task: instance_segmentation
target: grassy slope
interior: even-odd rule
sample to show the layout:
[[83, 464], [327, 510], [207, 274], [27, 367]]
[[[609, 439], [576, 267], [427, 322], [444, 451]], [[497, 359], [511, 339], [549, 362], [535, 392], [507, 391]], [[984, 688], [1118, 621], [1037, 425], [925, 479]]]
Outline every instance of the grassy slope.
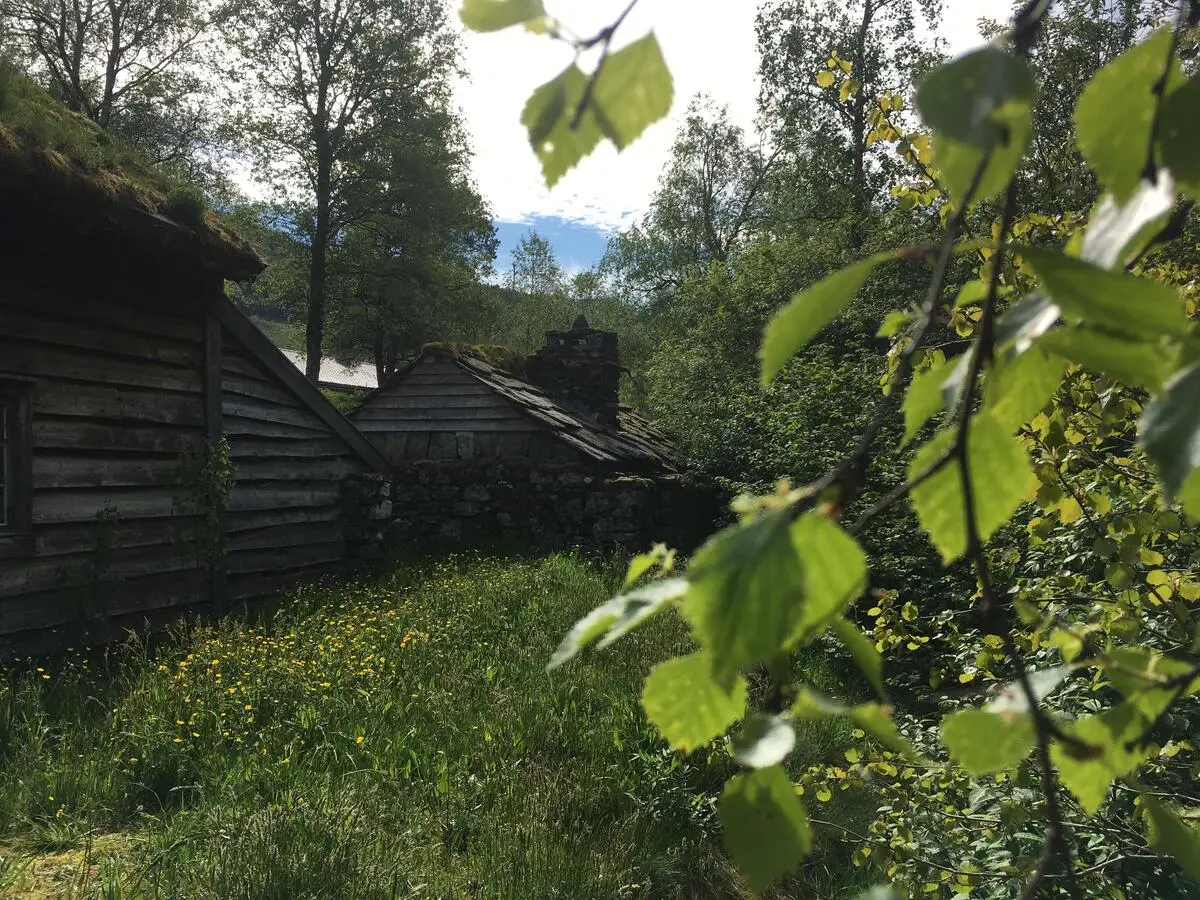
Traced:
[[[687, 645], [678, 623], [659, 621], [609, 652], [548, 676], [543, 663], [571, 621], [611, 592], [616, 576], [578, 558], [554, 556], [539, 560], [458, 559], [402, 569], [376, 582], [305, 590], [271, 628], [226, 621], [214, 630], [194, 630], [152, 659], [134, 646], [120, 662], [68, 660], [45, 672], [31, 670], [0, 693], [0, 886], [19, 896], [258, 898], [519, 897], [729, 897], [743, 894], [720, 847], [711, 798], [731, 769], [723, 749], [682, 760], [667, 752], [648, 729], [635, 698], [652, 663]], [[787, 895], [836, 897], [848, 875], [846, 846], [819, 843], [820, 851]], [[836, 759], [851, 738], [840, 725], [824, 721], [806, 732], [795, 765]], [[824, 818], [852, 816], [847, 799], [838, 798], [820, 810]]]
[[258, 316], [249, 317], [267, 337], [278, 347], [303, 353], [305, 349], [304, 327], [297, 324], [277, 321]]

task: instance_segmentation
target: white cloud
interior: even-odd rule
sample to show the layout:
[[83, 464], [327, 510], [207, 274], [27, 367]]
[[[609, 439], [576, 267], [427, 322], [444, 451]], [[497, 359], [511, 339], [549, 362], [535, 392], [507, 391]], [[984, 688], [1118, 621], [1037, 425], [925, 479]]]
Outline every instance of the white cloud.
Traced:
[[[465, 62], [470, 75], [456, 94], [474, 141], [476, 182], [498, 220], [522, 222], [535, 215], [552, 216], [587, 223], [606, 230], [623, 226], [644, 211], [668, 155], [675, 128], [690, 96], [703, 91], [729, 106], [733, 120], [750, 131], [754, 120], [757, 85], [754, 21], [757, 4], [751, 0], [642, 0], [621, 27], [616, 46], [655, 30], [674, 76], [676, 93], [672, 117], [649, 128], [639, 140], [619, 155], [607, 142], [548, 191], [519, 120], [524, 101], [537, 86], [553, 77], [571, 61], [572, 51], [564, 44], [515, 29], [499, 33], [465, 35]], [[979, 17], [1004, 18], [1011, 0], [947, 0], [942, 31], [954, 53], [980, 42], [975, 24]], [[550, 0], [546, 8], [579, 34], [591, 34], [613, 20], [627, 0], [591, 0], [587, 4]]]

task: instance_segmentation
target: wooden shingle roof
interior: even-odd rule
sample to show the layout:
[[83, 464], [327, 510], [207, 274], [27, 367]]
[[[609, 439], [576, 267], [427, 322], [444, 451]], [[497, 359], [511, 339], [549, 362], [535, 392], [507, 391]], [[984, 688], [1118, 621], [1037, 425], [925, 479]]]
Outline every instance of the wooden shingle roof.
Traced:
[[[452, 360], [461, 369], [480, 381], [523, 413], [543, 426], [565, 443], [586, 457], [605, 464], [619, 464], [641, 468], [676, 469], [678, 451], [669, 439], [643, 418], [624, 405], [619, 409], [616, 427], [596, 420], [582, 411], [570, 409], [546, 394], [540, 387], [513, 373], [467, 353], [454, 352], [434, 344], [424, 350], [422, 356], [435, 355]], [[402, 379], [412, 366], [394, 376]]]

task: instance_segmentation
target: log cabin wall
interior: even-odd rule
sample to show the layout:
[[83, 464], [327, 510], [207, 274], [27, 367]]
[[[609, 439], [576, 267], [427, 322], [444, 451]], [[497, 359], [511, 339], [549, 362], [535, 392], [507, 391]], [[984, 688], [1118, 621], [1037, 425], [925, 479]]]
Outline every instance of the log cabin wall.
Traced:
[[450, 359], [426, 355], [415, 367], [375, 392], [352, 415], [353, 422], [395, 467], [422, 459], [522, 458], [526, 459], [576, 461], [581, 457], [544, 428]]
[[28, 546], [20, 547], [7, 537], [8, 551], [0, 560], [0, 653], [34, 653], [69, 640], [109, 640], [148, 621], [160, 624], [207, 597], [208, 573], [198, 550], [199, 518], [186, 512], [186, 500], [180, 496], [181, 456], [204, 448], [206, 435], [204, 370], [205, 334], [197, 281], [175, 281], [170, 287], [170, 302], [163, 302], [162, 285], [98, 278], [84, 292], [66, 280], [57, 289], [44, 271], [34, 279], [0, 274], [0, 376], [19, 386], [24, 381], [30, 419], [29, 454], [31, 525]]
[[[229, 443], [234, 483], [226, 518], [227, 599], [234, 602], [264, 595], [322, 575], [342, 572], [348, 556], [346, 482], [372, 470], [354, 450], [286, 384], [276, 368], [250, 349], [227, 326], [221, 329], [221, 424]], [[292, 365], [280, 356], [283, 366]]]

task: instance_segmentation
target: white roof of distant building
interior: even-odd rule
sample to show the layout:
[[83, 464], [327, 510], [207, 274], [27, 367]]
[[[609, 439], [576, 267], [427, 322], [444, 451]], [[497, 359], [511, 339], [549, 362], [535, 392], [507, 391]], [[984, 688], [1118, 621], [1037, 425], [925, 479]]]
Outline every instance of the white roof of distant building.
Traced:
[[[378, 388], [376, 366], [370, 363], [345, 365], [330, 357], [324, 356], [321, 361], [319, 383], [324, 386], [345, 388], [355, 390], [373, 390]], [[290, 350], [281, 351], [302, 373], [306, 370], [306, 354]]]

